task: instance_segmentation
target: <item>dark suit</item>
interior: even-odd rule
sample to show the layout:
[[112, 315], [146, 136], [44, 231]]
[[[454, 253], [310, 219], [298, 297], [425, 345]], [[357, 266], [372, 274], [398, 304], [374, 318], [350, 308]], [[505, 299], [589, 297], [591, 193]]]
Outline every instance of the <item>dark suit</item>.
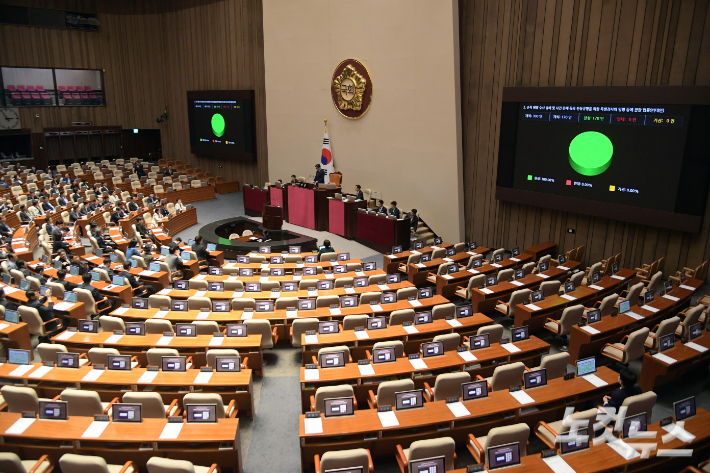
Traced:
[[415, 215], [411, 217], [411, 227], [412, 231], [416, 232], [418, 226], [419, 218], [419, 217]]
[[166, 208], [161, 208], [163, 207], [159, 208], [159, 212], [162, 218], [163, 217], [169, 217], [170, 213], [169, 212]]
[[101, 194], [102, 193], [107, 192], [109, 192], [109, 190], [106, 186], [102, 186], [100, 189]]
[[57, 204], [62, 207], [67, 205], [68, 201], [66, 197], [61, 196], [57, 198]]
[[147, 236], [149, 237], [151, 236], [151, 232], [142, 224], [138, 223], [137, 225], [136, 223], [136, 231], [143, 237]]
[[146, 204], [152, 205], [158, 202], [158, 199], [155, 197], [148, 197], [146, 201], [148, 203]]
[[132, 201], [128, 204], [128, 210], [131, 211], [138, 211], [139, 209], [139, 208], [138, 204]]
[[6, 223], [0, 223], [0, 235], [5, 236], [9, 236], [14, 234], [14, 232], [12, 228]]
[[[81, 289], [84, 289], [90, 292], [93, 298], [95, 303], [103, 298], [98, 290], [94, 287], [89, 284], [81, 283], [77, 287]], [[103, 309], [110, 306], [110, 301], [104, 301], [97, 305], [97, 309]]]
[[356, 194], [356, 199], [363, 200], [364, 200], [364, 196], [362, 190], [358, 190]]
[[32, 220], [31, 216], [30, 216], [29, 212], [25, 211], [21, 211], [18, 215], [20, 221], [23, 222], [28, 222]]
[[89, 272], [88, 269], [83, 266], [79, 264], [73, 263], [71, 263], [70, 267], [74, 267], [78, 269], [78, 273], [80, 276], [88, 272]]
[[63, 286], [65, 291], [70, 292], [68, 291], [72, 291], [78, 286], [75, 284], [70, 282], [65, 279], [61, 280], [55, 280], [54, 282]]
[[3, 300], [0, 300], [0, 305], [2, 305], [5, 309], [6, 310], [15, 310], [15, 312], [18, 308], [18, 306], [11, 302], [5, 299], [1, 299]]
[[87, 206], [85, 206], [85, 208], [88, 212], [92, 212], [96, 210], [97, 205], [96, 205], [95, 201], [93, 201]]
[[[32, 301], [28, 301], [25, 305], [29, 307], [37, 309], [38, 312], [43, 322], [46, 322], [55, 318], [54, 312], [43, 304], [47, 301], [47, 297], [41, 297], [40, 299]], [[46, 325], [45, 330], [47, 332], [52, 332], [60, 328], [59, 324], [56, 322]]]
[[389, 209], [388, 213], [389, 215], [393, 215], [397, 218], [399, 219], [400, 217], [400, 211], [397, 207]]
[[165, 177], [171, 177], [177, 173], [175, 172], [177, 171], [168, 169], [168, 170], [165, 171], [164, 174]]
[[63, 249], [68, 252], [70, 248], [70, 245], [60, 240], [61, 241], [54, 241], [53, 245], [53, 249], [52, 251], [53, 253], [57, 253], [60, 249]]
[[381, 207], [376, 208], [376, 212], [379, 213], [388, 213], [388, 211], [386, 207], [383, 206]]
[[317, 170], [314, 178], [314, 182], [321, 184], [325, 184], [325, 179], [326, 173], [324, 169], [320, 169], [318, 170]]
[[47, 280], [43, 277], [37, 274], [31, 273], [28, 269], [24, 268], [26, 269], [18, 269], [25, 277], [26, 278], [29, 276], [34, 277], [38, 279], [42, 285], [46, 284]]
[[72, 210], [69, 216], [70, 222], [76, 222], [79, 218], [80, 220], [81, 216], [80, 213], [76, 212], [77, 211]]
[[192, 246], [192, 250], [196, 255], [198, 260], [200, 261], [207, 260], [209, 253], [205, 248], [205, 247], [197, 243]]
[[115, 210], [111, 216], [111, 222], [117, 225], [118, 225], [120, 219], [122, 218], [120, 213], [116, 211]]
[[50, 202], [46, 201], [41, 204], [42, 208], [45, 212], [54, 212], [55, 208], [54, 207]]
[[626, 398], [630, 396], [641, 394], [642, 392], [641, 388], [637, 384], [631, 388], [627, 388], [623, 387], [616, 391], [611, 394], [610, 399], [603, 407], [612, 407], [618, 410], [621, 406]]

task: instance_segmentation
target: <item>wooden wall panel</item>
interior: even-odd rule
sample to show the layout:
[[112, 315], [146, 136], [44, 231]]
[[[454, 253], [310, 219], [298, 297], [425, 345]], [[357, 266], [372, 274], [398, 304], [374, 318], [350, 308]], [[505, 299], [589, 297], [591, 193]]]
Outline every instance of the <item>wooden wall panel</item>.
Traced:
[[[707, 206], [701, 231], [693, 234], [499, 201], [495, 199], [495, 189], [502, 88], [519, 86], [591, 86], [710, 85], [710, 0], [509, 0], [505, 1], [459, 0], [462, 116], [466, 229], [466, 238], [491, 247], [525, 247], [544, 240], [557, 242], [563, 250], [586, 244], [585, 265], [621, 252], [623, 266], [633, 268], [666, 255], [665, 276], [684, 266], [694, 267], [710, 257], [710, 202]], [[574, 234], [567, 233], [567, 228], [576, 229]]]
[[[264, 79], [262, 6], [260, 0], [178, 0], [174, 1], [142, 0], [0, 0], [1, 3], [98, 13], [101, 24], [97, 33], [20, 26], [0, 25], [0, 65], [36, 67], [103, 68], [107, 107], [21, 108], [22, 125], [38, 132], [47, 127], [68, 126], [71, 121], [90, 121], [97, 125], [120, 125], [126, 128], [161, 129], [163, 157], [178, 159], [230, 180], [262, 184], [268, 179]], [[186, 90], [256, 89], [256, 128], [258, 159], [256, 163], [240, 163], [196, 157], [190, 153]], [[169, 123], [160, 125], [154, 120], [168, 107]]]

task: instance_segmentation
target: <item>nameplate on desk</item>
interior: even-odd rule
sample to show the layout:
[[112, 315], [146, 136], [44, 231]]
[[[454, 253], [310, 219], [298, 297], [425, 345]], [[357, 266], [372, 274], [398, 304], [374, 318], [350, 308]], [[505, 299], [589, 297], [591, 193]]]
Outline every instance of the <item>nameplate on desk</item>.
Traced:
[[644, 305], [640, 308], [654, 313], [655, 313], [659, 311], [660, 309], [647, 305]]
[[626, 278], [622, 276], [618, 275], [611, 275], [611, 279], [612, 278], [619, 280], [625, 280]]
[[677, 362], [677, 360], [666, 355], [661, 353], [657, 353], [651, 356], [669, 365]]
[[588, 287], [592, 289], [600, 291], [605, 289], [604, 288], [600, 286], [594, 285], [589, 285]]
[[493, 294], [494, 291], [491, 290], [487, 288], [480, 288], [482, 289], [478, 289], [485, 294]]
[[686, 290], [695, 291], [696, 289], [696, 288], [683, 284], [682, 284], [678, 287]]
[[561, 294], [560, 297], [570, 301], [573, 301], [577, 299], [577, 298], [568, 294]]
[[563, 378], [566, 382], [566, 380], [570, 380], [575, 378], [575, 373], [573, 372], [568, 373], [564, 374]]
[[514, 281], [510, 281], [510, 283], [516, 286], [524, 286], [524, 283], [521, 282], [517, 280], [512, 280]]
[[701, 353], [708, 351], [708, 348], [705, 347], [694, 342], [689, 342], [685, 343], [685, 346]]
[[636, 320], [640, 320], [644, 319], [644, 317], [640, 315], [633, 312], [627, 312], [623, 315], [626, 315]]
[[490, 263], [490, 266], [497, 268], [502, 268], [502, 265], [495, 263]]
[[517, 258], [511, 257], [508, 259], [515, 262], [520, 262], [521, 260]]
[[534, 304], [529, 304], [525, 305], [525, 307], [531, 310], [536, 311], [541, 310], [543, 309]]
[[549, 278], [549, 276], [545, 274], [541, 273], [536, 273], [535, 275], [541, 278]]
[[600, 331], [595, 328], [588, 325], [586, 325], [582, 327], [579, 327], [590, 334], [595, 335], [601, 333]]
[[680, 298], [668, 295], [669, 294], [666, 294], [662, 296], [664, 298], [670, 300], [674, 302], [676, 302], [680, 300]]

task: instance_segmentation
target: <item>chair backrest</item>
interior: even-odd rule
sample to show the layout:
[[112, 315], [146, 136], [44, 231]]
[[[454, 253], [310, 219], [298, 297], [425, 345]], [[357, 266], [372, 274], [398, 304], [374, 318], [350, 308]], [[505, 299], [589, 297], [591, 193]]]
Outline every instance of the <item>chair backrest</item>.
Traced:
[[[353, 284], [353, 279], [355, 278], [349, 277], [342, 277], [344, 278], [339, 278], [335, 279], [335, 282], [334, 287], [337, 288], [343, 287], [347, 285], [352, 286]], [[417, 289], [415, 288], [404, 288], [407, 289]], [[398, 301], [399, 299], [399, 289], [398, 291]]]
[[192, 324], [195, 328], [196, 335], [212, 335], [215, 333], [220, 332], [219, 327], [216, 321], [206, 321], [202, 320], [200, 321], [193, 321]]
[[171, 298], [168, 296], [157, 295], [155, 294], [149, 296], [148, 301], [148, 307], [150, 308], [171, 307]]
[[631, 333], [625, 343], [624, 348], [625, 351], [622, 363], [626, 363], [641, 358], [645, 354], [644, 343], [645, 343], [649, 333], [649, 329], [645, 327]]
[[64, 353], [68, 352], [67, 348], [63, 345], [59, 344], [41, 343], [37, 345], [37, 350], [39, 355], [42, 362], [55, 362], [57, 353]]
[[644, 287], [644, 283], [640, 282], [634, 285], [629, 288], [626, 298], [627, 300], [631, 301], [631, 304], [634, 305], [638, 302], [640, 294]]
[[72, 291], [77, 294], [77, 301], [83, 303], [85, 307], [86, 313], [89, 315], [95, 315], [98, 313], [96, 309], [96, 305], [94, 299], [92, 295], [87, 289], [76, 288]]
[[512, 293], [508, 303], [508, 316], [514, 319], [515, 315], [516, 305], [527, 302], [530, 296], [531, 291], [528, 289], [521, 289]]
[[546, 297], [554, 295], [558, 293], [561, 285], [561, 281], [546, 281], [540, 284], [539, 289], [543, 291], [543, 296]]
[[145, 332], [148, 334], [162, 334], [166, 332], [174, 332], [173, 327], [170, 321], [162, 319], [147, 319], [145, 322]]
[[456, 467], [454, 459], [455, 453], [455, 441], [450, 437], [441, 437], [435, 439], [419, 440], [411, 443], [409, 450], [408, 460], [423, 459], [445, 455], [445, 471], [454, 470]]
[[361, 295], [359, 300], [359, 304], [362, 306], [366, 306], [370, 304], [371, 302], [378, 301], [379, 303], [381, 296], [381, 292], [366, 292]]
[[[0, 452], [0, 471], [7, 473], [27, 473], [28, 471], [23, 464], [21, 459], [17, 454], [10, 452]], [[45, 471], [41, 466], [37, 471]]]
[[658, 349], [658, 342], [661, 337], [675, 332], [680, 322], [680, 318], [678, 316], [663, 320], [659, 325], [654, 334], [655, 336], [654, 346], [653, 349]]
[[209, 349], [206, 354], [206, 358], [207, 366], [214, 368], [216, 367], [216, 357], [221, 356], [219, 357], [226, 356], [239, 356], [239, 352], [234, 349]]
[[442, 248], [437, 248], [439, 249], [435, 249], [432, 253], [431, 259], [434, 260], [434, 259], [443, 258], [446, 254], [446, 249]]
[[331, 353], [336, 353], [345, 352], [345, 363], [348, 363], [350, 356], [350, 351], [348, 346], [342, 345], [337, 346], [325, 347], [318, 350], [317, 355], [317, 360], [320, 360], [321, 355]]
[[274, 346], [272, 332], [272, 328], [269, 321], [264, 319], [251, 319], [243, 321], [247, 326], [247, 334], [262, 334], [261, 343], [261, 348], [271, 348]]
[[399, 309], [401, 310], [396, 310], [391, 313], [389, 319], [389, 325], [401, 325], [406, 322], [414, 322], [415, 312], [413, 309]]
[[319, 387], [316, 391], [315, 396], [315, 407], [316, 411], [325, 412], [324, 405], [324, 400], [330, 398], [354, 397], [354, 391], [352, 386], [348, 384], [343, 385]]
[[90, 391], [75, 389], [65, 389], [61, 394], [61, 400], [67, 402], [67, 416], [82, 416], [91, 417], [95, 415], [100, 415], [105, 413], [99, 395], [96, 391]]
[[108, 355], [120, 355], [119, 350], [114, 348], [109, 348], [93, 347], [88, 351], [87, 356], [93, 366], [99, 364], [108, 365], [107, 359]]
[[37, 412], [39, 407], [39, 399], [36, 392], [33, 388], [9, 385], [6, 385], [0, 388], [0, 392], [8, 406], [8, 412], [16, 413], [20, 413], [24, 411], [30, 411]]
[[653, 274], [647, 287], [648, 289], [656, 291], [655, 290], [657, 289], [662, 277], [662, 271], [658, 271]]
[[343, 330], [353, 330], [358, 327], [366, 327], [367, 323], [368, 315], [350, 315], [344, 317], [343, 322]]
[[21, 306], [18, 308], [18, 312], [21, 318], [22, 322], [26, 323], [28, 327], [29, 333], [33, 335], [42, 336], [46, 335], [42, 320], [37, 309], [25, 306]]
[[[328, 295], [326, 296], [318, 296], [316, 299], [316, 307], [319, 308], [326, 307], [330, 307], [330, 305], [339, 305], [339, 296], [335, 295]], [[263, 289], [263, 284], [262, 287]]]
[[[701, 314], [705, 307], [701, 303], [691, 308], [686, 311], [686, 315], [681, 326], [680, 323], [675, 333], [685, 339], [689, 336], [689, 327], [698, 322]], [[679, 334], [678, 330], [682, 330]]]
[[223, 401], [221, 395], [218, 393], [187, 393], [184, 397], [182, 402], [183, 406], [190, 404], [216, 404], [216, 414], [217, 418], [225, 418], [225, 410]]
[[[193, 464], [186, 460], [177, 460], [154, 456], [149, 459], [146, 464], [148, 473], [195, 473], [195, 469]], [[204, 468], [205, 472], [210, 468]]]
[[564, 309], [560, 319], [560, 331], [557, 335], [566, 335], [570, 334], [573, 326], [579, 324], [584, 312], [584, 306], [580, 304], [576, 305], [570, 306]]
[[471, 381], [470, 373], [463, 371], [464, 372], [447, 373], [439, 374], [436, 378], [435, 384], [433, 389], [434, 393], [434, 401], [444, 400], [451, 397], [460, 397], [462, 393], [461, 385]]
[[237, 299], [232, 299], [231, 308], [233, 310], [243, 310], [248, 308], [255, 309], [256, 307], [256, 303], [255, 299], [251, 298], [239, 298]]
[[442, 341], [444, 345], [444, 351], [451, 351], [455, 350], [460, 346], [461, 342], [461, 337], [459, 333], [453, 332], [454, 333], [443, 334], [435, 336], [433, 339], [433, 342]]
[[411, 264], [415, 264], [420, 262], [421, 258], [421, 254], [420, 253], [418, 254], [414, 254], [410, 255], [407, 259], [407, 265]]
[[505, 250], [504, 248], [500, 248], [493, 251], [490, 258], [490, 261], [494, 261], [497, 254], [504, 254]]
[[499, 324], [493, 324], [480, 327], [477, 331], [477, 335], [489, 334], [489, 342], [492, 344], [499, 343], [503, 335], [504, 331], [504, 327]]
[[190, 310], [211, 309], [212, 305], [209, 297], [192, 296], [187, 298], [188, 305], [188, 309]]
[[162, 356], [179, 356], [178, 350], [169, 348], [151, 348], [147, 350], [146, 355], [149, 366], [156, 366], [160, 367], [162, 363]]
[[320, 256], [319, 261], [323, 262], [325, 261], [329, 261], [337, 259], [337, 253], [332, 252], [328, 252], [326, 253], [322, 253]]
[[386, 276], [388, 275], [382, 274], [377, 274], [379, 275], [375, 275], [369, 276], [368, 280], [368, 284], [371, 285], [382, 284], [386, 283]]
[[62, 471], [66, 473], [110, 473], [109, 468], [104, 458], [98, 456], [94, 456], [73, 454], [64, 454], [59, 460], [59, 465]]
[[480, 445], [485, 449], [481, 458], [485, 458], [484, 463], [488, 463], [487, 454], [487, 449], [490, 447], [518, 442], [520, 446], [520, 457], [527, 455], [527, 445], [530, 429], [528, 425], [524, 423], [520, 423], [517, 424], [499, 427], [491, 429], [486, 437], [485, 445]]
[[598, 262], [591, 265], [588, 275], [588, 284], [591, 284], [591, 276], [594, 272], [601, 271], [602, 267], [602, 262]]
[[380, 383], [377, 389], [376, 399], [378, 407], [386, 405], [395, 406], [395, 393], [397, 392], [414, 390], [415, 388], [414, 383], [412, 379], [402, 379], [404, 380], [388, 381]]
[[113, 332], [119, 330], [125, 332], [125, 326], [124, 322], [121, 318], [117, 317], [104, 315], [99, 318], [99, 322], [101, 327], [101, 330], [105, 332]]
[[647, 422], [651, 423], [652, 411], [657, 399], [656, 393], [652, 391], [648, 391], [638, 395], [629, 396], [622, 402], [622, 407], [626, 406], [627, 408], [626, 417], [632, 416], [644, 412], [647, 414]]
[[611, 295], [604, 297], [599, 307], [602, 316], [610, 315], [614, 307], [619, 297], [619, 294], [611, 294]]
[[301, 347], [301, 335], [307, 331], [314, 331], [318, 329], [318, 323], [319, 319], [315, 318], [305, 318], [303, 319], [297, 319], [293, 321], [292, 326], [292, 333], [291, 342], [294, 347]]
[[362, 448], [356, 449], [332, 451], [326, 452], [322, 455], [320, 460], [321, 472], [332, 470], [360, 467], [362, 472], [365, 473], [369, 471], [369, 455], [367, 450]]
[[382, 348], [393, 347], [395, 348], [395, 356], [400, 359], [404, 354], [404, 343], [400, 340], [391, 340], [387, 341], [376, 342], [373, 346], [373, 350]]
[[504, 269], [498, 272], [497, 277], [497, 282], [500, 283], [508, 280], [514, 276], [514, 269], [508, 268], [509, 269]]
[[440, 319], [444, 319], [448, 316], [454, 316], [456, 308], [453, 303], [444, 303], [433, 307], [432, 312], [432, 319], [435, 320]]
[[546, 368], [546, 376], [548, 380], [562, 377], [566, 374], [570, 356], [568, 352], [562, 352], [556, 354], [548, 355], [542, 358], [540, 368]]
[[498, 391], [508, 389], [511, 387], [521, 385], [522, 376], [526, 366], [521, 362], [514, 363], [503, 365], [496, 367], [491, 378], [490, 383], [492, 391]]

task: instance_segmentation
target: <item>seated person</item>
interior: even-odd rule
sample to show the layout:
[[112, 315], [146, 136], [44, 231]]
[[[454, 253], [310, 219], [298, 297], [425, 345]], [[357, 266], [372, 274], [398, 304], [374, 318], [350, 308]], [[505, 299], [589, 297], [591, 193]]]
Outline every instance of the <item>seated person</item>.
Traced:
[[62, 237], [63, 236], [54, 234], [53, 237], [54, 239], [52, 253], [57, 253], [61, 250], [64, 250], [65, 252], [70, 250], [70, 246], [68, 243], [64, 242]]
[[175, 212], [177, 213], [182, 212], [186, 210], [186, 207], [182, 202], [180, 198], [178, 198], [175, 204]]
[[75, 267], [78, 269], [79, 275], [89, 274], [89, 271], [82, 263], [80, 256], [77, 254], [72, 254], [71, 257], [71, 267]]
[[643, 393], [641, 389], [636, 383], [637, 381], [637, 375], [628, 369], [622, 369], [619, 375], [620, 389], [612, 393], [611, 396], [607, 395], [603, 398], [604, 403], [602, 407], [609, 408], [614, 408], [616, 413], [617, 412], [627, 397]]
[[378, 207], [375, 209], [377, 213], [387, 213], [387, 209], [384, 205], [384, 201], [381, 199], [379, 200], [378, 201]]
[[394, 216], [398, 219], [400, 218], [400, 211], [397, 207], [397, 202], [395, 201], [391, 201], [391, 206], [388, 212], [389, 215], [393, 215]]
[[326, 239], [323, 243], [323, 247], [319, 250], [318, 254], [319, 258], [321, 254], [326, 253], [333, 253], [336, 251], [332, 248], [330, 240]]
[[16, 260], [17, 270], [22, 273], [25, 278], [29, 276], [35, 277], [39, 280], [42, 285], [46, 284], [47, 280], [43, 277], [41, 275], [32, 273], [27, 267], [25, 261], [21, 259]]
[[0, 291], [0, 305], [2, 305], [5, 309], [6, 310], [17, 310], [18, 306], [11, 302], [6, 299], [4, 291]]
[[65, 279], [67, 274], [65, 270], [61, 269], [57, 271], [57, 279], [52, 282], [59, 284], [64, 287], [64, 291], [73, 291], [77, 286], [77, 285]]
[[[27, 300], [26, 306], [29, 307], [34, 308], [38, 311], [39, 315], [43, 322], [47, 322], [56, 318], [52, 309], [44, 305], [51, 296], [51, 290], [48, 288], [42, 298], [37, 291], [30, 289], [25, 292]], [[63, 327], [64, 323], [62, 321], [61, 325], [56, 321], [45, 325], [45, 332], [53, 332]], [[39, 336], [40, 341], [45, 343], [49, 341], [49, 337], [45, 336]]]
[[[86, 272], [82, 274], [82, 283], [77, 286], [77, 288], [86, 290], [90, 292], [95, 302], [97, 302], [103, 299], [98, 289], [92, 286], [91, 283], [92, 278], [90, 272]], [[110, 306], [110, 301], [106, 300], [97, 304], [97, 310], [102, 310]]]

